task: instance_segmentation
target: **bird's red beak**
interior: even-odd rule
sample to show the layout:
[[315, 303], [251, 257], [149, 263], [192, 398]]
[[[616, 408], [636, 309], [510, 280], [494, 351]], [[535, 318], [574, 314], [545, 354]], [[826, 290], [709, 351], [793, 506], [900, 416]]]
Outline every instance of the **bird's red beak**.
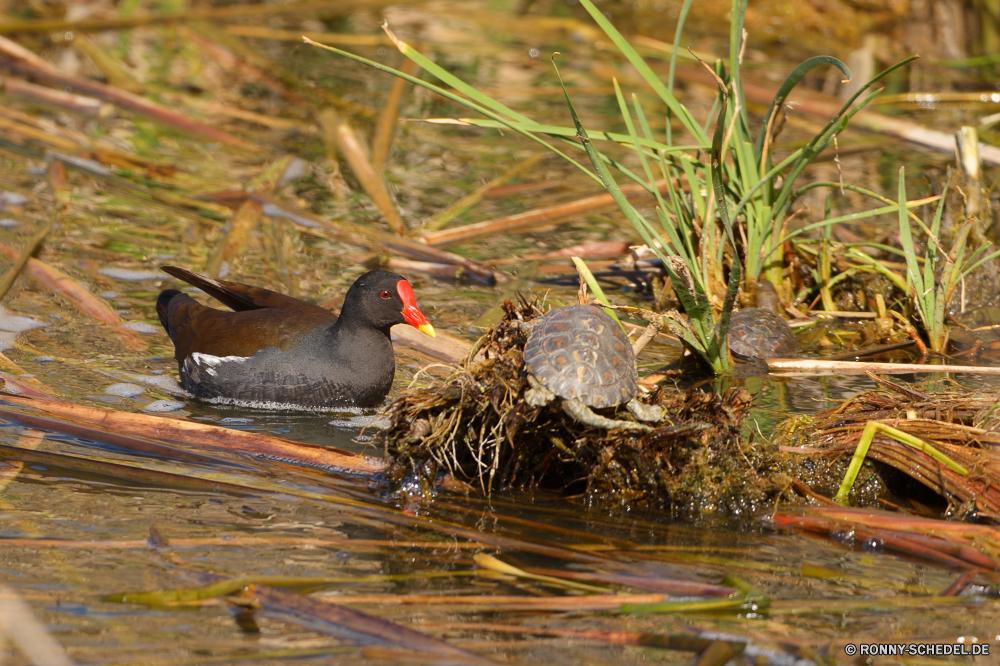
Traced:
[[416, 306], [415, 296], [411, 286], [407, 280], [400, 280], [397, 284], [397, 291], [403, 303], [402, 315], [403, 315], [405, 322], [415, 327], [422, 332], [432, 337], [436, 337], [434, 329], [425, 316]]

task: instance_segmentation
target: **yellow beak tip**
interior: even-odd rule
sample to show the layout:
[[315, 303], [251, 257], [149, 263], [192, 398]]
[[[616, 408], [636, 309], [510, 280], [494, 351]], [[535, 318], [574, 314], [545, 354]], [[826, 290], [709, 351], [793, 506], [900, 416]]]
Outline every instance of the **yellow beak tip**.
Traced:
[[423, 324], [417, 327], [420, 331], [428, 335], [433, 338], [437, 336], [432, 325], [428, 323], [429, 324]]

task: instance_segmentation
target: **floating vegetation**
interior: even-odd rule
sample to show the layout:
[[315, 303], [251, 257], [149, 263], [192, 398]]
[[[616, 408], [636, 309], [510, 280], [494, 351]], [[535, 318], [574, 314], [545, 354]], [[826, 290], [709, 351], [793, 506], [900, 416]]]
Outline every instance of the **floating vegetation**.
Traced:
[[650, 433], [599, 428], [582, 424], [554, 405], [531, 407], [523, 397], [528, 388], [523, 351], [527, 336], [520, 324], [542, 314], [536, 305], [522, 300], [504, 302], [504, 320], [493, 326], [474, 348], [476, 353], [437, 387], [405, 390], [388, 410], [389, 426], [377, 435], [389, 462], [387, 474], [395, 488], [429, 492], [439, 473], [445, 473], [486, 493], [513, 488], [547, 488], [572, 493], [585, 492], [593, 499], [628, 507], [640, 505], [669, 509], [673, 515], [695, 518], [710, 514], [747, 517], [773, 500], [783, 489], [775, 448], [759, 440], [746, 440], [740, 432], [752, 401], [744, 389], [730, 389], [720, 392], [675, 389], [661, 384], [641, 399], [647, 405], [660, 405], [665, 411], [664, 421]]

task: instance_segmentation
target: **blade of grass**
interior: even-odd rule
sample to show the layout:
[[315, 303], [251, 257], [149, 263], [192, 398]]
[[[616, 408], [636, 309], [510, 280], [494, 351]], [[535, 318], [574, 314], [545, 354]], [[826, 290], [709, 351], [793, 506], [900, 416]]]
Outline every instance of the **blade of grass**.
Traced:
[[[571, 259], [580, 275], [583, 277], [591, 291], [593, 292], [598, 301], [605, 305], [609, 305], [609, 302], [602, 289], [592, 273], [581, 258], [577, 257], [572, 257]], [[614, 311], [604, 307], [604, 311], [616, 321], [622, 328], [627, 333]]]
[[833, 500], [844, 504], [856, 479], [876, 433], [881, 433], [922, 452], [961, 475], [966, 477], [969, 473], [965, 468], [921, 439], [885, 424], [877, 421], [869, 421], [866, 425], [841, 486]]
[[646, 62], [594, 4], [591, 0], [579, 0], [583, 6], [616, 46], [667, 106], [674, 115], [678, 117], [685, 127], [697, 141], [707, 144], [708, 139], [706, 134], [688, 111], [663, 84]]

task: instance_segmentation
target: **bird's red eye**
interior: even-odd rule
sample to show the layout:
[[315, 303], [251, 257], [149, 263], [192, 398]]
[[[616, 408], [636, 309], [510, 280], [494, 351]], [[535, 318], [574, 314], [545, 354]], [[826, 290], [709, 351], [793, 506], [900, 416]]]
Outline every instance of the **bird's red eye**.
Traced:
[[391, 295], [389, 291], [387, 290], [382, 290], [380, 293], [380, 297], [383, 299], [390, 299]]

